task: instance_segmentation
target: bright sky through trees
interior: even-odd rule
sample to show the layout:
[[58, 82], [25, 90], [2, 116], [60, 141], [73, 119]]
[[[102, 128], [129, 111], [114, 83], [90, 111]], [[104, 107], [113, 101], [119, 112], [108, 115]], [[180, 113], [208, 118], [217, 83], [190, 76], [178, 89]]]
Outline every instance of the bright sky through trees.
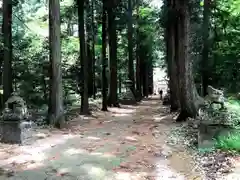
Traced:
[[160, 8], [163, 4], [162, 0], [151, 0], [151, 5], [155, 7]]

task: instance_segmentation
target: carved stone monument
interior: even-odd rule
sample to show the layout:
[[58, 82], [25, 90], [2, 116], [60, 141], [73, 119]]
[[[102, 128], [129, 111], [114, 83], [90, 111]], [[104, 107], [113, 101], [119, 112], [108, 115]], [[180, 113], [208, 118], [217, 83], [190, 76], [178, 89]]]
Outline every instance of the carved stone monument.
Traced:
[[[223, 91], [221, 90], [216, 89], [209, 85], [207, 89], [208, 93], [208, 94], [205, 98], [205, 105], [199, 109], [198, 114], [198, 148], [203, 149], [211, 150], [215, 147], [216, 141], [219, 137], [223, 137], [227, 138], [229, 134], [233, 134], [237, 133], [238, 134], [240, 133], [240, 129], [236, 128], [237, 127], [234, 120], [234, 116], [239, 116], [233, 112], [226, 107], [224, 106], [225, 100]], [[212, 106], [212, 104], [220, 104], [221, 108], [219, 109]]]
[[120, 101], [121, 104], [130, 105], [136, 104], [137, 102], [133, 93], [131, 89], [132, 85], [132, 81], [131, 80], [127, 80], [125, 81], [126, 91], [123, 95], [123, 96]]
[[15, 144], [25, 144], [29, 138], [30, 138], [32, 133], [31, 130], [31, 123], [29, 120], [29, 115], [27, 109], [26, 102], [20, 97], [13, 94], [5, 103], [5, 107], [0, 117], [0, 142], [4, 143]]
[[164, 96], [162, 102], [163, 105], [170, 105], [170, 90], [168, 89], [166, 94]]

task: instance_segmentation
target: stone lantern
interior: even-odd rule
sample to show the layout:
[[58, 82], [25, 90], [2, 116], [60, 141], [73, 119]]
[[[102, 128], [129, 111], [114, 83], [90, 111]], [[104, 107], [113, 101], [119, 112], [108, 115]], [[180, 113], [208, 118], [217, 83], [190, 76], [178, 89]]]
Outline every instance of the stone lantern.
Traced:
[[2, 112], [0, 118], [0, 142], [4, 143], [15, 144], [21, 144], [25, 143], [25, 141], [31, 137], [31, 123], [29, 120], [29, 114], [27, 110], [27, 106], [25, 101], [20, 97], [15, 95], [13, 95], [5, 102], [5, 107]]
[[131, 89], [133, 84], [131, 80], [127, 80], [124, 82], [126, 89], [126, 91], [123, 95], [122, 99], [120, 100], [121, 104], [132, 105], [137, 103], [137, 102], [133, 93]]

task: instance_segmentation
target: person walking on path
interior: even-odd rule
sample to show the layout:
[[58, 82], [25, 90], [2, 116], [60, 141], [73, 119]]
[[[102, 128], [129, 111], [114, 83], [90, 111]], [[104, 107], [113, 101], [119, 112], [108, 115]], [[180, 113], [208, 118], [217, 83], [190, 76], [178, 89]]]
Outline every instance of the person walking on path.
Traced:
[[161, 88], [159, 92], [160, 96], [160, 100], [162, 100], [163, 90]]

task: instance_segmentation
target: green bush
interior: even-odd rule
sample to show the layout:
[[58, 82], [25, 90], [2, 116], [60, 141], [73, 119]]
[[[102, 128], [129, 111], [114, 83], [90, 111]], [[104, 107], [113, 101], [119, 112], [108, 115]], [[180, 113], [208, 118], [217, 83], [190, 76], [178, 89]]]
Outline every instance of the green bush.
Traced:
[[225, 103], [225, 104], [227, 111], [228, 117], [228, 121], [231, 122], [232, 125], [237, 126], [240, 124], [240, 101], [235, 99], [236, 100], [232, 99], [230, 101], [229, 99], [227, 103]]
[[216, 148], [224, 150], [232, 150], [240, 152], [240, 133], [236, 133], [236, 132], [234, 133], [230, 133], [226, 136], [219, 136], [216, 140]]

